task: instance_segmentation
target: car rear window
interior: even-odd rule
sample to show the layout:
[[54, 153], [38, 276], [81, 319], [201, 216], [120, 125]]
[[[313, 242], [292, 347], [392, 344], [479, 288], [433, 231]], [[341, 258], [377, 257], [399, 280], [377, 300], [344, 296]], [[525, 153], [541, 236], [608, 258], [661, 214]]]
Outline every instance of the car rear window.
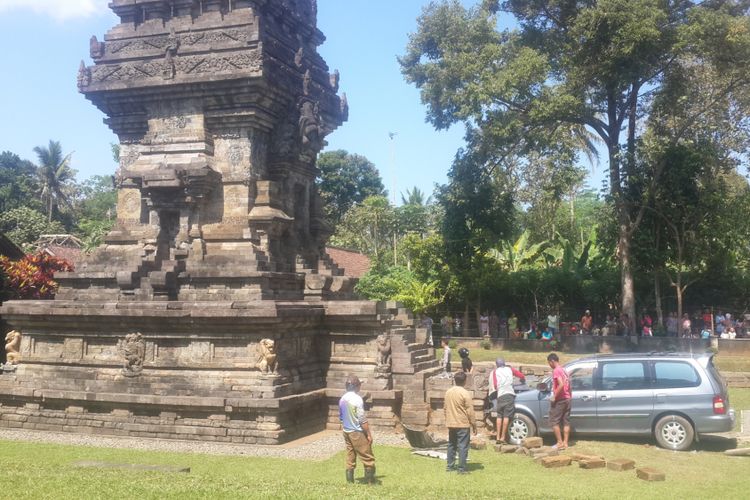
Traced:
[[639, 361], [637, 362], [620, 362], [604, 363], [602, 366], [602, 376], [601, 385], [603, 390], [631, 390], [647, 388], [649, 384], [646, 375], [644, 363]]
[[676, 361], [654, 361], [654, 367], [655, 381], [654, 383], [656, 388], [678, 388], [695, 387], [699, 386], [701, 381], [699, 375], [692, 365], [688, 363]]

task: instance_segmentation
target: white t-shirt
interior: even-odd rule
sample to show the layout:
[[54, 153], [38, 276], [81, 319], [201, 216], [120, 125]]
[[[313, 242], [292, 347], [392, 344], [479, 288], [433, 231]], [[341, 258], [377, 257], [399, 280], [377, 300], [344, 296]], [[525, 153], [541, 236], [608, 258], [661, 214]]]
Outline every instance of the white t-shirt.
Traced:
[[513, 387], [513, 373], [510, 367], [505, 366], [497, 368], [489, 374], [489, 392], [497, 391], [497, 396], [499, 397], [506, 394], [515, 394]]

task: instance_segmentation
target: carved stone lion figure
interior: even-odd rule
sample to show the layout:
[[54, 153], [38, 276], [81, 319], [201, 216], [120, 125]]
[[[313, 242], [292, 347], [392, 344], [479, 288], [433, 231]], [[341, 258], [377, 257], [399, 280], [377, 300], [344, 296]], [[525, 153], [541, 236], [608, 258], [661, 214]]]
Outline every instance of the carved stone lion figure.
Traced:
[[5, 349], [7, 362], [14, 365], [17, 364], [20, 358], [20, 350], [21, 340], [22, 334], [16, 330], [12, 330], [6, 334], [5, 340], [6, 342]]
[[377, 338], [378, 356], [378, 369], [390, 369], [391, 363], [391, 346], [390, 337], [384, 334], [380, 334]]
[[145, 340], [140, 332], [127, 334], [124, 340], [120, 341], [119, 352], [125, 359], [123, 366], [123, 373], [127, 376], [133, 376], [138, 375], [142, 372], [145, 355]]
[[275, 349], [275, 341], [271, 339], [262, 339], [257, 347], [258, 356], [257, 361], [258, 367], [263, 374], [267, 374], [269, 373], [276, 374], [278, 369], [277, 356]]

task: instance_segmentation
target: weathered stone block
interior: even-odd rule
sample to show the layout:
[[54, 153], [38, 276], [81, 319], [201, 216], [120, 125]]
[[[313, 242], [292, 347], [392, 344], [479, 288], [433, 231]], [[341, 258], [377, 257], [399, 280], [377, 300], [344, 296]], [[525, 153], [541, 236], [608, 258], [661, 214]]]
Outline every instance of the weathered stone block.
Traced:
[[607, 469], [615, 471], [621, 471], [632, 470], [635, 466], [635, 461], [628, 459], [624, 459], [620, 459], [608, 460], [607, 463]]
[[585, 459], [579, 461], [579, 466], [584, 469], [593, 469], [602, 468], [606, 467], [606, 461], [598, 458], [592, 459]]
[[545, 457], [541, 459], [541, 464], [546, 468], [552, 468], [568, 466], [572, 463], [571, 457], [564, 455], [559, 455], [557, 456], [551, 456]]
[[530, 438], [525, 438], [522, 442], [522, 446], [529, 449], [534, 448], [539, 448], [543, 446], [543, 441], [541, 437], [528, 437]]
[[531, 448], [530, 451], [531, 456], [535, 458], [540, 455], [549, 456], [554, 456], [560, 454], [556, 448], [548, 446], [543, 446], [538, 448]]
[[569, 455], [573, 461], [592, 460], [600, 459], [602, 460], [606, 460], [602, 457], [597, 455], [590, 455], [578, 453], [573, 453]]
[[474, 440], [470, 442], [470, 448], [474, 450], [483, 450], [487, 449], [487, 441], [485, 440]]
[[650, 481], [665, 481], [666, 476], [664, 472], [648, 467], [644, 467], [636, 469], [636, 474], [638, 478], [643, 480]]

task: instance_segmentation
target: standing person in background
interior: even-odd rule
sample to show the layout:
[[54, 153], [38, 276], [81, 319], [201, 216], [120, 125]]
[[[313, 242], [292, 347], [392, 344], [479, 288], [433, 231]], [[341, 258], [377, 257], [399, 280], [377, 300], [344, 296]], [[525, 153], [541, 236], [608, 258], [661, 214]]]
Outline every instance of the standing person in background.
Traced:
[[441, 364], [445, 373], [451, 373], [451, 349], [449, 345], [450, 339], [449, 337], [443, 337], [441, 340], [443, 351], [443, 355], [442, 359]]
[[711, 313], [710, 313], [709, 309], [705, 308], [704, 309], [702, 316], [703, 326], [704, 329], [708, 329], [711, 331], [713, 330], [712, 321], [713, 318]]
[[547, 327], [550, 331], [553, 336], [556, 335], [559, 329], [559, 315], [553, 312], [548, 315], [547, 322]]
[[681, 336], [684, 338], [692, 338], [692, 324], [688, 313], [684, 313], [682, 318], [681, 329]]
[[373, 439], [365, 413], [363, 400], [359, 393], [361, 383], [357, 376], [348, 376], [345, 383], [346, 392], [339, 401], [339, 411], [347, 453], [346, 458], [346, 481], [353, 484], [357, 455], [361, 459], [365, 472], [365, 481], [369, 484], [375, 484], [375, 459], [372, 449]]
[[584, 314], [581, 319], [581, 327], [583, 335], [590, 335], [593, 325], [593, 319], [590, 310], [586, 310]]
[[452, 328], [453, 330], [452, 322], [452, 318], [447, 314], [441, 319], [442, 335], [443, 337], [447, 337], [452, 335]]
[[559, 362], [559, 357], [554, 353], [550, 353], [547, 358], [548, 364], [553, 370], [552, 380], [553, 384], [550, 399], [550, 403], [549, 420], [557, 441], [556, 446], [557, 450], [565, 450], [569, 445], [571, 401], [572, 397], [569, 378], [566, 372]]
[[508, 320], [506, 316], [504, 311], [501, 311], [499, 318], [498, 331], [499, 329], [499, 336], [505, 338], [507, 337], [508, 327]]
[[667, 336], [672, 337], [677, 337], [679, 329], [679, 322], [677, 316], [675, 312], [670, 312], [666, 322]]
[[[467, 376], [462, 372], [458, 372], [454, 378], [455, 385], [446, 392], [444, 399], [446, 425], [449, 431], [449, 440], [447, 454], [447, 472], [458, 471], [459, 474], [467, 474], [466, 466], [470, 441], [470, 429], [475, 435], [477, 431], [473, 405], [473, 395], [464, 388]], [[455, 464], [456, 453], [458, 453], [458, 468]]]
[[433, 347], [433, 340], [432, 331], [433, 321], [431, 317], [426, 314], [423, 319], [421, 324], [423, 328], [427, 329], [427, 344], [431, 347]]
[[490, 335], [494, 337], [502, 336], [499, 329], [499, 318], [496, 312], [493, 310], [489, 317], [489, 321]]
[[479, 321], [480, 331], [480, 335], [483, 337], [489, 337], [490, 332], [489, 321], [489, 317], [485, 311], [484, 313], [480, 315]]
[[462, 336], [462, 322], [461, 318], [457, 315], [456, 315], [453, 321], [454, 329], [454, 334], [459, 337]]
[[725, 318], [724, 314], [720, 311], [716, 314], [715, 319], [715, 330], [718, 335], [721, 335], [724, 331], [725, 327], [724, 322]]
[[508, 319], [508, 333], [509, 335], [515, 332], [518, 328], [518, 319], [516, 315], [512, 312]]

